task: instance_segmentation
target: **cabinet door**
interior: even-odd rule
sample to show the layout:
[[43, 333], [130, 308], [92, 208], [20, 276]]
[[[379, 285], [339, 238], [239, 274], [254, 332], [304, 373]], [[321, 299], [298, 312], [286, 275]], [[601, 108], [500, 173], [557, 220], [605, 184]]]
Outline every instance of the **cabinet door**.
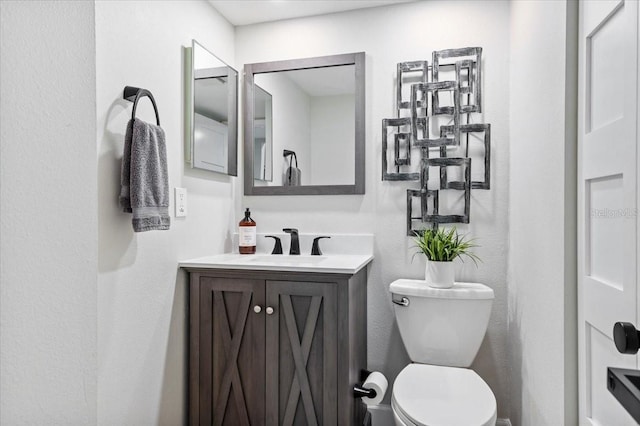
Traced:
[[267, 281], [267, 306], [274, 309], [273, 314], [266, 316], [266, 352], [267, 366], [266, 383], [267, 425], [327, 425], [335, 426], [337, 422], [337, 317], [336, 283], [326, 283]]
[[[265, 294], [264, 281], [258, 280], [202, 277], [200, 283], [200, 344], [199, 425], [230, 425], [234, 426], [257, 425], [264, 423], [265, 367], [265, 356], [264, 352], [265, 336], [264, 308]], [[262, 309], [258, 314], [254, 309], [257, 305]]]

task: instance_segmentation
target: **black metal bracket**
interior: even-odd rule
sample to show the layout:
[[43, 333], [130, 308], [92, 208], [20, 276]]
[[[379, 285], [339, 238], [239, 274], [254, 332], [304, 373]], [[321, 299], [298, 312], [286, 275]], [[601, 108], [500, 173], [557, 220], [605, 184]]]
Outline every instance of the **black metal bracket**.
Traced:
[[640, 390], [637, 385], [640, 380], [640, 371], [637, 370], [607, 367], [607, 388], [610, 392], [634, 419], [634, 420], [640, 424]]
[[377, 392], [373, 389], [364, 388], [359, 385], [354, 385], [353, 389], [353, 393], [355, 398], [361, 398], [363, 397], [374, 398], [377, 396]]
[[367, 378], [372, 372], [368, 370], [364, 369], [361, 369], [359, 378], [360, 382], [364, 382]]
[[133, 103], [132, 115], [132, 119], [135, 119], [136, 110], [138, 102], [142, 97], [149, 97], [152, 103], [154, 110], [156, 118], [157, 125], [160, 126], [160, 123], [158, 109], [154, 98], [150, 91], [145, 89], [131, 86], [125, 86], [123, 93], [123, 99]]
[[283, 157], [285, 158], [289, 157], [289, 166], [291, 166], [291, 158], [292, 156], [295, 161], [295, 167], [298, 167], [297, 158], [297, 156], [295, 152], [290, 150], [285, 150], [287, 149], [283, 150]]
[[297, 156], [295, 152], [290, 150], [284, 149], [283, 152], [283, 156], [286, 160], [287, 156], [289, 160], [288, 177], [289, 182], [291, 182], [293, 170], [292, 167], [292, 157], [295, 161], [295, 167], [298, 168]]
[[[365, 397], [374, 398], [377, 396], [377, 392], [373, 389], [363, 388], [361, 384], [355, 384], [353, 388], [353, 394], [355, 398], [360, 398]], [[371, 372], [365, 369], [361, 369], [360, 374], [359, 381], [363, 384], [366, 379], [371, 373]]]

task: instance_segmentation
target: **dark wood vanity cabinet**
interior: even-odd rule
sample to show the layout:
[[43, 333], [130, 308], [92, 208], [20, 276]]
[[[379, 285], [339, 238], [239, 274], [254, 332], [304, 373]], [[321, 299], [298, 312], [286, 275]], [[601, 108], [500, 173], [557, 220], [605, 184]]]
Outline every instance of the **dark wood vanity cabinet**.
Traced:
[[361, 370], [366, 368], [366, 267], [354, 275], [263, 271], [248, 271], [209, 269], [190, 269], [190, 306], [189, 407], [190, 425], [362, 425], [367, 410], [361, 400], [353, 397], [353, 387], [359, 380]]

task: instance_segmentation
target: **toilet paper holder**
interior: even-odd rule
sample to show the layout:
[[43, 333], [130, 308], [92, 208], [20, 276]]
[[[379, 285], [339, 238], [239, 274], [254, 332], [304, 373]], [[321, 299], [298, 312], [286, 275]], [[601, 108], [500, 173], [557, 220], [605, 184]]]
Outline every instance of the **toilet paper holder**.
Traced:
[[363, 397], [374, 398], [377, 396], [377, 392], [373, 389], [367, 388], [362, 387], [362, 385], [367, 378], [371, 373], [370, 371], [362, 369], [360, 373], [360, 384], [355, 384], [353, 388], [353, 394], [355, 398], [361, 398]]

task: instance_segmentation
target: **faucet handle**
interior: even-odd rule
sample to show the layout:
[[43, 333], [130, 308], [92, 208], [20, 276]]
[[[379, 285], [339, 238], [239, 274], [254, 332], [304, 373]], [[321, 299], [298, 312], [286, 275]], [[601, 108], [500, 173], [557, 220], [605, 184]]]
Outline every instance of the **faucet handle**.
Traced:
[[329, 236], [321, 236], [314, 238], [312, 248], [311, 255], [322, 255], [322, 253], [319, 246], [319, 240], [321, 239], [328, 238], [332, 238]]
[[283, 254], [283, 252], [280, 238], [276, 236], [270, 235], [266, 235], [265, 238], [273, 238], [275, 242], [273, 250], [271, 254], [274, 255], [279, 254]]
[[284, 227], [283, 232], [291, 234], [298, 234], [298, 229], [294, 228], [285, 228]]

